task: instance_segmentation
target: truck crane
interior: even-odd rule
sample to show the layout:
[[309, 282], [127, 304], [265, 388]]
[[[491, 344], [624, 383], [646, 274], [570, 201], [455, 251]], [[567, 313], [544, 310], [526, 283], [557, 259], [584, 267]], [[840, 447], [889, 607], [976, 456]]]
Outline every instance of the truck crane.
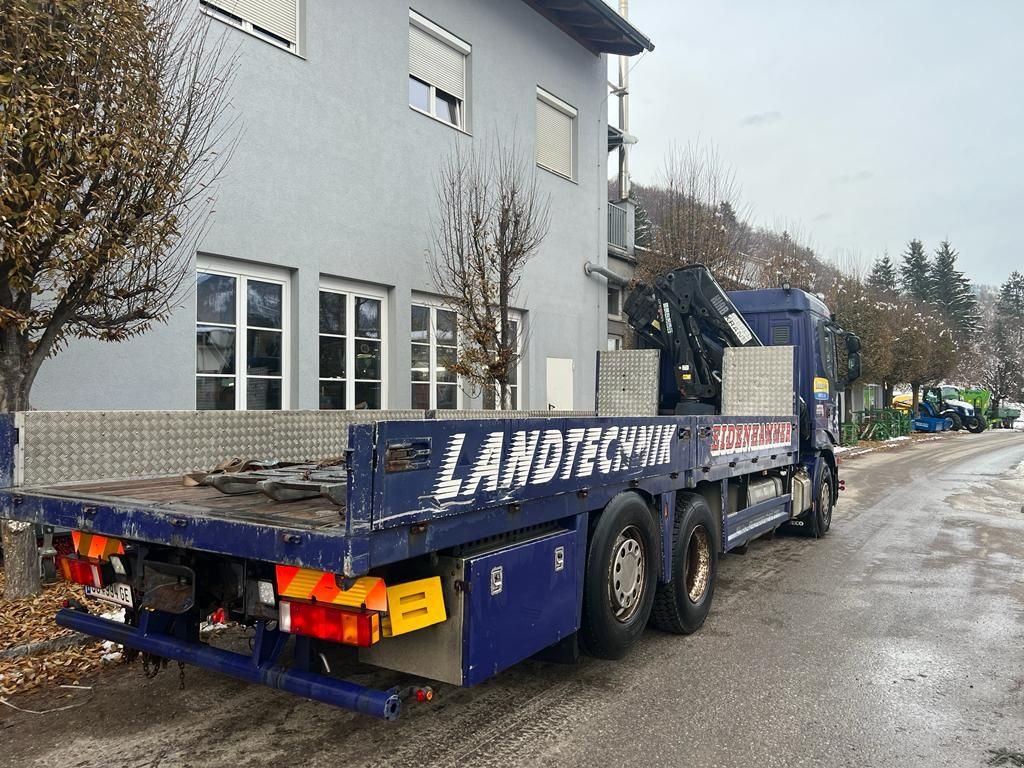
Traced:
[[[56, 624], [119, 644], [154, 671], [174, 660], [388, 720], [397, 717], [404, 703], [429, 702], [438, 684], [473, 686], [540, 652], [571, 662], [581, 651], [612, 660], [628, 653], [649, 623], [666, 632], [685, 635], [701, 629], [713, 601], [719, 557], [785, 525], [824, 537], [842, 484], [834, 454], [838, 391], [859, 372], [858, 342], [847, 334], [848, 372], [838, 372], [836, 340], [843, 335], [821, 300], [795, 288], [724, 293], [704, 267], [686, 267], [635, 288], [625, 305], [641, 348], [599, 353], [596, 413], [379, 411], [187, 412], [183, 411], [27, 412], [0, 414], [0, 517], [73, 530], [74, 551], [58, 559], [60, 574], [85, 587], [89, 602], [57, 611]], [[404, 684], [385, 688], [363, 673], [356, 682], [332, 675], [321, 662], [328, 649], [347, 650], [363, 664], [402, 673]], [[251, 631], [250, 654], [209, 645], [199, 633], [203, 618], [220, 613]], [[123, 606], [124, 623], [105, 618], [97, 606]]]

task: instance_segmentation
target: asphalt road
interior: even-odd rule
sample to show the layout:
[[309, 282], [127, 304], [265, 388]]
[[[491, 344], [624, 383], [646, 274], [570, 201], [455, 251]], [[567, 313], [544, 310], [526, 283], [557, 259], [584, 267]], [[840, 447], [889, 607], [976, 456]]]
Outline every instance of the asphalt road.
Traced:
[[[172, 669], [147, 682], [138, 666], [111, 670], [99, 677], [82, 707], [46, 716], [0, 712], [0, 764], [11, 766], [332, 766], [702, 766], [984, 766], [994, 750], [1024, 751], [1024, 433], [961, 434], [851, 458], [841, 468], [849, 490], [841, 497], [830, 535], [821, 542], [787, 535], [754, 543], [747, 554], [724, 557], [714, 608], [704, 630], [686, 639], [650, 631], [624, 662], [585, 660], [574, 668], [528, 662], [471, 691], [442, 686], [433, 705], [408, 705], [399, 722], [388, 724], [190, 669], [182, 692]], [[67, 703], [36, 695], [18, 703], [38, 708]]]

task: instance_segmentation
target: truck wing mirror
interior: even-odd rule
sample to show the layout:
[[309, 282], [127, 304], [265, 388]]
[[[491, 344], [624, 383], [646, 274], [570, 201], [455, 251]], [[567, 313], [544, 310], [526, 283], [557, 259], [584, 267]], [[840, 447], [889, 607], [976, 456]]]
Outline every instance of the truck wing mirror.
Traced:
[[861, 342], [858, 336], [852, 334], [846, 335], [846, 345], [848, 353], [858, 353], [861, 349]]
[[851, 383], [861, 377], [861, 357], [859, 351], [850, 351], [848, 355], [847, 364], [847, 382]]

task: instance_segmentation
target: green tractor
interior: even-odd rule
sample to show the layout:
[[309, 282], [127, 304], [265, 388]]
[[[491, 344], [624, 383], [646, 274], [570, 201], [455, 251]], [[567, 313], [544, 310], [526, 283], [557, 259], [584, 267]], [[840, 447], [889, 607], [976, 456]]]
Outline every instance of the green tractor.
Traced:
[[968, 388], [961, 391], [961, 399], [972, 404], [975, 408], [975, 412], [986, 416], [988, 426], [996, 428], [1000, 427], [1012, 429], [1014, 423], [1020, 416], [1020, 410], [1006, 407], [995, 407], [989, 391], [981, 388]]

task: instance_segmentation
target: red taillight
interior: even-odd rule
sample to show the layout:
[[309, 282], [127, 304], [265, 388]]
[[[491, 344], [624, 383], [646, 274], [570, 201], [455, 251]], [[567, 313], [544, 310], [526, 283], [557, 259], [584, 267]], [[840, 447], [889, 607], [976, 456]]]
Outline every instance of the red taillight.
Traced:
[[379, 614], [375, 612], [359, 611], [320, 604], [295, 602], [283, 600], [279, 602], [279, 626], [282, 631], [293, 634], [304, 635], [342, 644], [367, 647], [377, 642], [380, 638]]
[[112, 581], [112, 573], [109, 565], [98, 561], [83, 559], [72, 555], [58, 556], [58, 561], [63, 577], [69, 581], [98, 588], [103, 588]]

